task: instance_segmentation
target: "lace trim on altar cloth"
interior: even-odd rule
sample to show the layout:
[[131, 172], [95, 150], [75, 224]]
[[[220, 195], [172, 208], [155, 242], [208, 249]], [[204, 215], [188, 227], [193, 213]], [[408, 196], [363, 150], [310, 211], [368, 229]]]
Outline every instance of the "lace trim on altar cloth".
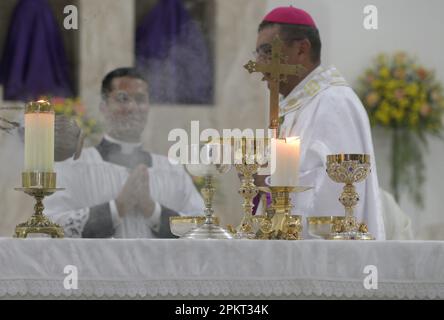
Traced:
[[358, 298], [371, 299], [444, 299], [444, 283], [379, 283], [377, 289], [369, 290], [365, 289], [362, 282], [329, 281], [325, 280], [180, 280], [116, 281], [78, 280], [78, 289], [66, 290], [63, 286], [63, 280], [35, 280], [23, 279], [21, 280], [0, 280], [0, 298], [41, 297], [82, 298], [91, 298], [95, 299], [104, 298], [149, 298], [170, 296], [179, 298], [188, 296], [219, 297], [267, 297], [274, 298], [285, 297], [289, 298], [296, 297], [302, 298], [307, 297], [321, 298], [354, 299]]

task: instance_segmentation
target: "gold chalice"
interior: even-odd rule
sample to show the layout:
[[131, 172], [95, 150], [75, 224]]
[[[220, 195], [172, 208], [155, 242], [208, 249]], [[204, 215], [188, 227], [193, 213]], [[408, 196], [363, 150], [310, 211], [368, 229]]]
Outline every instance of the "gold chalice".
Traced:
[[355, 188], [354, 183], [358, 183], [364, 181], [371, 172], [370, 165], [370, 156], [367, 154], [336, 154], [327, 156], [327, 174], [332, 180], [338, 183], [346, 183], [338, 200], [345, 206], [345, 219], [343, 223], [335, 226], [336, 231], [332, 233], [330, 238], [340, 240], [369, 240], [374, 239], [367, 231], [367, 226], [362, 223], [359, 226], [354, 215], [354, 209], [359, 201], [359, 196]]

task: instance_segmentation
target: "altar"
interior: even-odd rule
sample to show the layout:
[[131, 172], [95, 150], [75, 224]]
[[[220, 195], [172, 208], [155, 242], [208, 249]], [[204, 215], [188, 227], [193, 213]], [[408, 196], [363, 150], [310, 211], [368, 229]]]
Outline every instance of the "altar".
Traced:
[[[444, 242], [434, 241], [335, 241], [313, 240], [294, 241], [276, 240], [232, 240], [140, 239], [53, 239], [35, 238], [21, 239], [1, 238], [0, 243], [0, 298], [5, 299], [214, 299], [430, 299], [444, 299]], [[367, 279], [370, 275], [373, 282], [369, 288]], [[66, 287], [66, 279], [70, 280], [71, 286]]]

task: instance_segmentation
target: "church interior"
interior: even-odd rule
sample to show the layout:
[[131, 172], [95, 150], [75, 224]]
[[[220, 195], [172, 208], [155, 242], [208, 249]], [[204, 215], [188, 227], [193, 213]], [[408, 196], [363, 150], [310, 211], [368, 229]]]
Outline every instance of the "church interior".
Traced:
[[[248, 74], [243, 65], [254, 58], [259, 23], [267, 12], [277, 7], [291, 5], [309, 12], [316, 23], [322, 42], [321, 63], [324, 67], [335, 66], [359, 97], [369, 115], [375, 159], [370, 159], [375, 166], [380, 188], [386, 191], [386, 204], [409, 222], [410, 237], [400, 236], [386, 228], [386, 240], [444, 241], [444, 216], [441, 202], [444, 173], [441, 167], [444, 155], [443, 124], [444, 43], [441, 39], [443, 1], [431, 0], [422, 6], [419, 0], [373, 0], [371, 6], [364, 0], [134, 0], [1, 0], [0, 8], [0, 238], [12, 238], [17, 225], [29, 219], [35, 209], [35, 198], [16, 190], [21, 184], [25, 153], [23, 141], [24, 107], [27, 102], [49, 96], [56, 111], [77, 117], [85, 134], [83, 148], [93, 147], [99, 143], [103, 134], [102, 98], [101, 87], [104, 76], [113, 69], [124, 67], [140, 67], [148, 78], [149, 102], [148, 118], [141, 137], [142, 149], [167, 157], [173, 142], [168, 135], [178, 128], [191, 133], [192, 121], [199, 121], [199, 131], [209, 128], [217, 130], [240, 128], [266, 129], [269, 124], [269, 93], [266, 84], [258, 74]], [[215, 180], [214, 212], [223, 227], [238, 226], [243, 218], [242, 197], [239, 191], [241, 180], [233, 167]], [[163, 64], [150, 74], [154, 67], [143, 69], [144, 62], [169, 50], [162, 47], [162, 39], [176, 42], [177, 52], [170, 64]], [[409, 68], [413, 68], [416, 79], [407, 78], [406, 92], [411, 91], [410, 100], [404, 100], [404, 91], [395, 88]], [[409, 108], [417, 109], [420, 119], [435, 116], [427, 126], [416, 125], [418, 119], [403, 114]], [[44, 90], [45, 78], [52, 78], [56, 84], [52, 93]], [[31, 25], [44, 16], [46, 20], [38, 28]], [[405, 101], [405, 106], [392, 111], [393, 105]], [[196, 188], [201, 189], [203, 181], [193, 178]], [[185, 31], [174, 31], [175, 27], [185, 24], [187, 19]], [[60, 57], [50, 56], [47, 52], [59, 52]], [[435, 104], [441, 111], [433, 112]], [[381, 103], [381, 96], [389, 97]], [[28, 8], [20, 12], [20, 6]]]

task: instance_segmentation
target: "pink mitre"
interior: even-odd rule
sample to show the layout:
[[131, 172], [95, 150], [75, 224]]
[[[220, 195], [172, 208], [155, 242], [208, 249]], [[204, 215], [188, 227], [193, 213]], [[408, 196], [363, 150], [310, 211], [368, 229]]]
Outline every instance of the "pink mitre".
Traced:
[[290, 6], [288, 7], [278, 7], [269, 12], [263, 19], [263, 21], [278, 23], [292, 24], [297, 25], [304, 25], [316, 28], [315, 22], [311, 16], [305, 11], [301, 9], [295, 8]]

